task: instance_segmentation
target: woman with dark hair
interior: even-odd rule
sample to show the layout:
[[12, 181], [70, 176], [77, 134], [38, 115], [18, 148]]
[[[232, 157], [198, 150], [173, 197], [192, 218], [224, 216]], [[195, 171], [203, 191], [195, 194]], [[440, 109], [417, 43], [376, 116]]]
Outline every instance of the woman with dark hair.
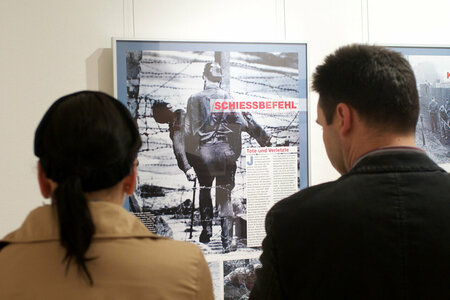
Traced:
[[210, 272], [199, 247], [188, 243], [178, 242], [152, 234], [140, 221], [121, 207], [126, 194], [132, 195], [136, 182], [137, 154], [141, 144], [139, 132], [128, 110], [117, 100], [101, 92], [83, 91], [60, 98], [47, 111], [36, 130], [34, 146], [35, 155], [39, 158], [38, 167], [38, 181], [42, 195], [46, 198], [51, 198], [52, 204], [40, 207], [31, 212], [21, 227], [0, 240], [0, 299], [213, 299]]

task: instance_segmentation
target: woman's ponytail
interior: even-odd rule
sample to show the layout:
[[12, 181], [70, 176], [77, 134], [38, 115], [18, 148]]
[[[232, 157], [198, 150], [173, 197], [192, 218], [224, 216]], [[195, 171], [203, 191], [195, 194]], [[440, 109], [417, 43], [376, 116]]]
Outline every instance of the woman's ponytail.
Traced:
[[66, 254], [63, 261], [67, 263], [66, 272], [73, 258], [80, 271], [84, 273], [90, 285], [94, 284], [92, 278], [86, 266], [86, 262], [92, 259], [85, 256], [90, 245], [95, 231], [95, 228], [88, 205], [87, 201], [83, 193], [81, 179], [76, 176], [71, 176], [60, 182], [54, 192], [53, 199], [56, 206], [59, 224], [60, 236], [60, 243], [66, 250]]

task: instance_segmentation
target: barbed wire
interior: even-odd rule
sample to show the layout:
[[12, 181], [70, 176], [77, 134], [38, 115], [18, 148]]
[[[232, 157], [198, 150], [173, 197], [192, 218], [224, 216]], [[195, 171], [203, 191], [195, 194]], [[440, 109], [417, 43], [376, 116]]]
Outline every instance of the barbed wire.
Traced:
[[297, 89], [289, 88], [283, 88], [276, 86], [274, 86], [270, 84], [265, 83], [257, 82], [246, 80], [239, 78], [235, 78], [236, 80], [249, 84], [253, 84], [259, 86], [267, 87], [275, 91], [275, 90], [279, 90], [286, 91], [294, 92], [298, 91]]
[[[198, 74], [193, 74], [186, 72], [191, 65], [198, 64], [203, 64], [211, 60], [202, 59], [202, 53], [197, 58], [172, 60], [162, 59], [157, 60], [146, 58], [141, 61], [140, 83], [138, 99], [135, 99], [136, 109], [136, 117], [140, 125], [139, 127], [144, 145], [140, 151], [141, 155], [157, 160], [155, 163], [147, 161], [146, 165], [149, 169], [170, 168], [178, 168], [173, 151], [166, 151], [173, 148], [172, 142], [169, 138], [169, 129], [167, 125], [162, 126], [154, 121], [153, 117], [152, 106], [155, 101], [162, 100], [170, 103], [174, 101], [178, 103], [183, 99], [187, 100], [191, 94], [197, 90], [182, 84], [177, 80], [200, 80], [202, 76]], [[293, 94], [293, 99], [298, 93], [298, 75], [293, 74], [269, 68], [262, 70], [260, 66], [251, 63], [247, 64], [231, 61], [229, 67], [258, 71], [257, 75], [244, 73], [240, 76], [231, 76], [230, 81], [234, 83], [235, 89], [230, 90], [232, 94], [270, 100], [286, 98], [288, 94]], [[263, 124], [263, 128], [270, 134], [280, 140], [289, 140], [289, 145], [297, 145], [300, 137], [294, 140], [299, 129], [299, 112], [288, 116], [281, 114], [267, 114], [252, 112], [254, 117], [265, 120], [269, 117], [280, 125]], [[237, 183], [232, 193], [242, 193], [245, 189], [245, 157], [242, 153], [236, 166], [236, 176], [240, 176], [241, 183]], [[242, 138], [243, 147], [249, 147], [258, 146], [256, 141], [249, 135], [245, 134]], [[179, 65], [179, 70], [175, 72], [160, 71], [156, 70], [164, 64]], [[210, 189], [215, 187], [197, 186], [197, 188]], [[194, 188], [181, 188], [175, 190], [186, 191]], [[157, 155], [156, 152], [160, 153], [164, 150], [166, 155]], [[161, 135], [161, 139], [153, 137]], [[235, 86], [243, 86], [238, 88]]]
[[[238, 62], [230, 62], [230, 65], [236, 67], [242, 66], [247, 69], [252, 69], [254, 70], [261, 71], [261, 68], [255, 65], [250, 64], [246, 64]], [[288, 73], [280, 71], [273, 69], [271, 69], [264, 72], [281, 73], [283, 76], [291, 78], [295, 78], [295, 75], [289, 75]]]

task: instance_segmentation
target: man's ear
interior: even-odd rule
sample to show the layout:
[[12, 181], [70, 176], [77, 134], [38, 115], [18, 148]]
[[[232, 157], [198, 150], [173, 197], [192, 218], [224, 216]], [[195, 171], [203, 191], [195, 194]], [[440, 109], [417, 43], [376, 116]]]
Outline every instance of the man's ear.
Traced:
[[50, 198], [52, 194], [52, 184], [49, 178], [48, 178], [43, 170], [40, 160], [37, 165], [38, 169], [38, 181], [41, 193], [44, 198]]
[[137, 180], [137, 159], [135, 159], [135, 160], [133, 163], [130, 174], [126, 176], [123, 180], [123, 192], [127, 194], [128, 195], [132, 195], [134, 192], [136, 186]]
[[337, 104], [336, 109], [336, 116], [338, 123], [340, 133], [345, 136], [346, 135], [351, 131], [354, 124], [353, 113], [353, 109], [347, 104], [342, 102]]

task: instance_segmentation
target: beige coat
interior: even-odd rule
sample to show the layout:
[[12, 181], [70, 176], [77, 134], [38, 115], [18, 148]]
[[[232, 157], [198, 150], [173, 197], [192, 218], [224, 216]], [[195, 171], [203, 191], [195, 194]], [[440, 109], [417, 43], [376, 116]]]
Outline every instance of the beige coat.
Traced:
[[0, 241], [10, 243], [0, 251], [0, 299], [134, 299], [171, 299], [175, 300], [190, 299], [213, 299], [211, 278], [208, 266], [200, 249], [193, 244], [175, 241], [151, 234], [137, 218], [118, 205], [104, 202], [91, 202], [91, 210], [96, 230], [93, 241], [87, 253], [87, 257], [96, 257], [87, 264], [95, 285], [91, 287], [72, 263], [66, 274], [64, 259], [65, 252], [58, 242], [58, 231], [54, 208], [50, 206], [40, 207], [31, 212], [21, 227]]

